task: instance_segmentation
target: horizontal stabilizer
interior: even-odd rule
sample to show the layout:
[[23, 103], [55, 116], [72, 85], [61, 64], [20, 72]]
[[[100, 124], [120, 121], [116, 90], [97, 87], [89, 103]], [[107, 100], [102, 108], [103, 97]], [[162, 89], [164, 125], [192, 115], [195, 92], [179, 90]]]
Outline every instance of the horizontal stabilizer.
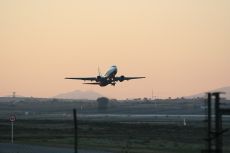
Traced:
[[128, 80], [126, 81], [134, 79], [138, 79], [147, 78], [145, 77], [126, 77], [123, 76], [119, 77], [115, 77], [115, 81], [118, 81], [123, 80], [121, 81]]
[[83, 84], [96, 85], [100, 85], [100, 83], [83, 83]]
[[81, 78], [77, 77], [79, 78], [75, 77], [74, 78], [72, 77], [70, 78], [64, 78], [67, 79], [73, 79], [78, 80], [91, 81], [95, 81], [96, 79], [96, 77], [79, 77]]

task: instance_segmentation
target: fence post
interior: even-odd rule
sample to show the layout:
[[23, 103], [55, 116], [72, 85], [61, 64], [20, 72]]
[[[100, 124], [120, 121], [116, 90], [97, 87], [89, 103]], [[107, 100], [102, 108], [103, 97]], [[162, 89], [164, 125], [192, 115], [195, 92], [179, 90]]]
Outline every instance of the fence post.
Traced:
[[76, 109], [73, 109], [74, 123], [74, 143], [75, 141], [74, 145], [74, 149], [75, 153], [78, 153], [78, 139], [77, 136], [78, 138], [78, 134], [77, 125], [78, 127], [77, 120], [77, 113]]

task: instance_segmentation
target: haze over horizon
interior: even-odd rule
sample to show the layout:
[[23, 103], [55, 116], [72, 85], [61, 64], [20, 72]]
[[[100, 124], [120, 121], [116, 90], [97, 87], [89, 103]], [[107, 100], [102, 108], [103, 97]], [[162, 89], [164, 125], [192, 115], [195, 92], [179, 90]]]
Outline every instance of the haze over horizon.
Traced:
[[[209, 0], [200, 1], [196, 0], [177, 0], [173, 1], [169, 0], [162, 1], [150, 0], [120, 0], [114, 1], [100, 0], [96, 1], [92, 0], [80, 1], [69, 0], [65, 1], [59, 0], [26, 0], [20, 1], [12, 0], [10, 1], [0, 1], [0, 75], [0, 96], [8, 95], [14, 91], [23, 96], [44, 97], [51, 97], [55, 95], [79, 89], [83, 91], [92, 90], [108, 97], [120, 99], [142, 97], [150, 97], [153, 89], [154, 95], [162, 98], [169, 97], [180, 97], [202, 92], [230, 85], [230, 73], [229, 69], [230, 53], [230, 1], [226, 0], [221, 1]], [[97, 67], [100, 66], [101, 72], [105, 73], [111, 65], [118, 65], [118, 75], [133, 76], [145, 76], [145, 79], [118, 82], [115, 87], [111, 86], [104, 87], [84, 85], [83, 81], [65, 80], [64, 77], [78, 77], [97, 76]]]

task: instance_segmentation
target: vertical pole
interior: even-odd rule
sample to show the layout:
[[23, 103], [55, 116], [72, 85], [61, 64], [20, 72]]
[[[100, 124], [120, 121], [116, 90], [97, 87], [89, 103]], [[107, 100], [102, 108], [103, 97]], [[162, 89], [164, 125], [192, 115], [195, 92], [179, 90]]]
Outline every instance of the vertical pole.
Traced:
[[211, 124], [212, 126], [212, 121], [211, 116], [212, 112], [211, 111], [211, 105], [212, 107], [211, 102], [211, 93], [208, 93], [208, 98], [207, 102], [208, 110], [207, 109], [208, 113], [207, 111], [208, 115], [208, 152], [211, 153], [212, 147], [212, 141], [211, 134], [212, 130], [211, 132], [212, 129]]
[[13, 124], [15, 123], [11, 122], [11, 142], [13, 145], [14, 141], [13, 143], [14, 139], [14, 125]]
[[213, 94], [215, 97], [215, 124], [216, 132], [215, 130], [216, 144], [216, 152], [218, 153], [222, 153], [222, 136], [221, 131], [222, 133], [221, 124], [222, 124], [221, 121], [220, 106], [220, 93], [216, 92], [218, 93], [213, 93]]
[[75, 145], [74, 143], [75, 148], [74, 146], [75, 153], [78, 153], [78, 149], [77, 151], [78, 146], [78, 142], [77, 135], [78, 137], [77, 124], [77, 113], [76, 109], [73, 109], [74, 121], [74, 130], [75, 136], [74, 134]]
[[152, 90], [152, 101], [153, 99], [153, 88]]
[[218, 112], [219, 116], [219, 131], [220, 129], [219, 136], [219, 143], [220, 149], [220, 153], [223, 153], [223, 135], [222, 131], [223, 133], [222, 124], [222, 114], [220, 110], [221, 109], [217, 110], [220, 112]]

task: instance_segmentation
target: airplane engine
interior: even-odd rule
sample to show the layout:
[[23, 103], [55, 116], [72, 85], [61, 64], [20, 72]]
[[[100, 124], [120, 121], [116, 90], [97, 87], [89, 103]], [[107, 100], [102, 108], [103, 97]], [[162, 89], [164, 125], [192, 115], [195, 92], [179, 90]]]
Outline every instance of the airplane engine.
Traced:
[[97, 76], [96, 81], [96, 82], [100, 82], [101, 78], [101, 76]]
[[122, 77], [121, 75], [119, 81], [122, 82], [124, 81], [125, 76], [122, 75]]

